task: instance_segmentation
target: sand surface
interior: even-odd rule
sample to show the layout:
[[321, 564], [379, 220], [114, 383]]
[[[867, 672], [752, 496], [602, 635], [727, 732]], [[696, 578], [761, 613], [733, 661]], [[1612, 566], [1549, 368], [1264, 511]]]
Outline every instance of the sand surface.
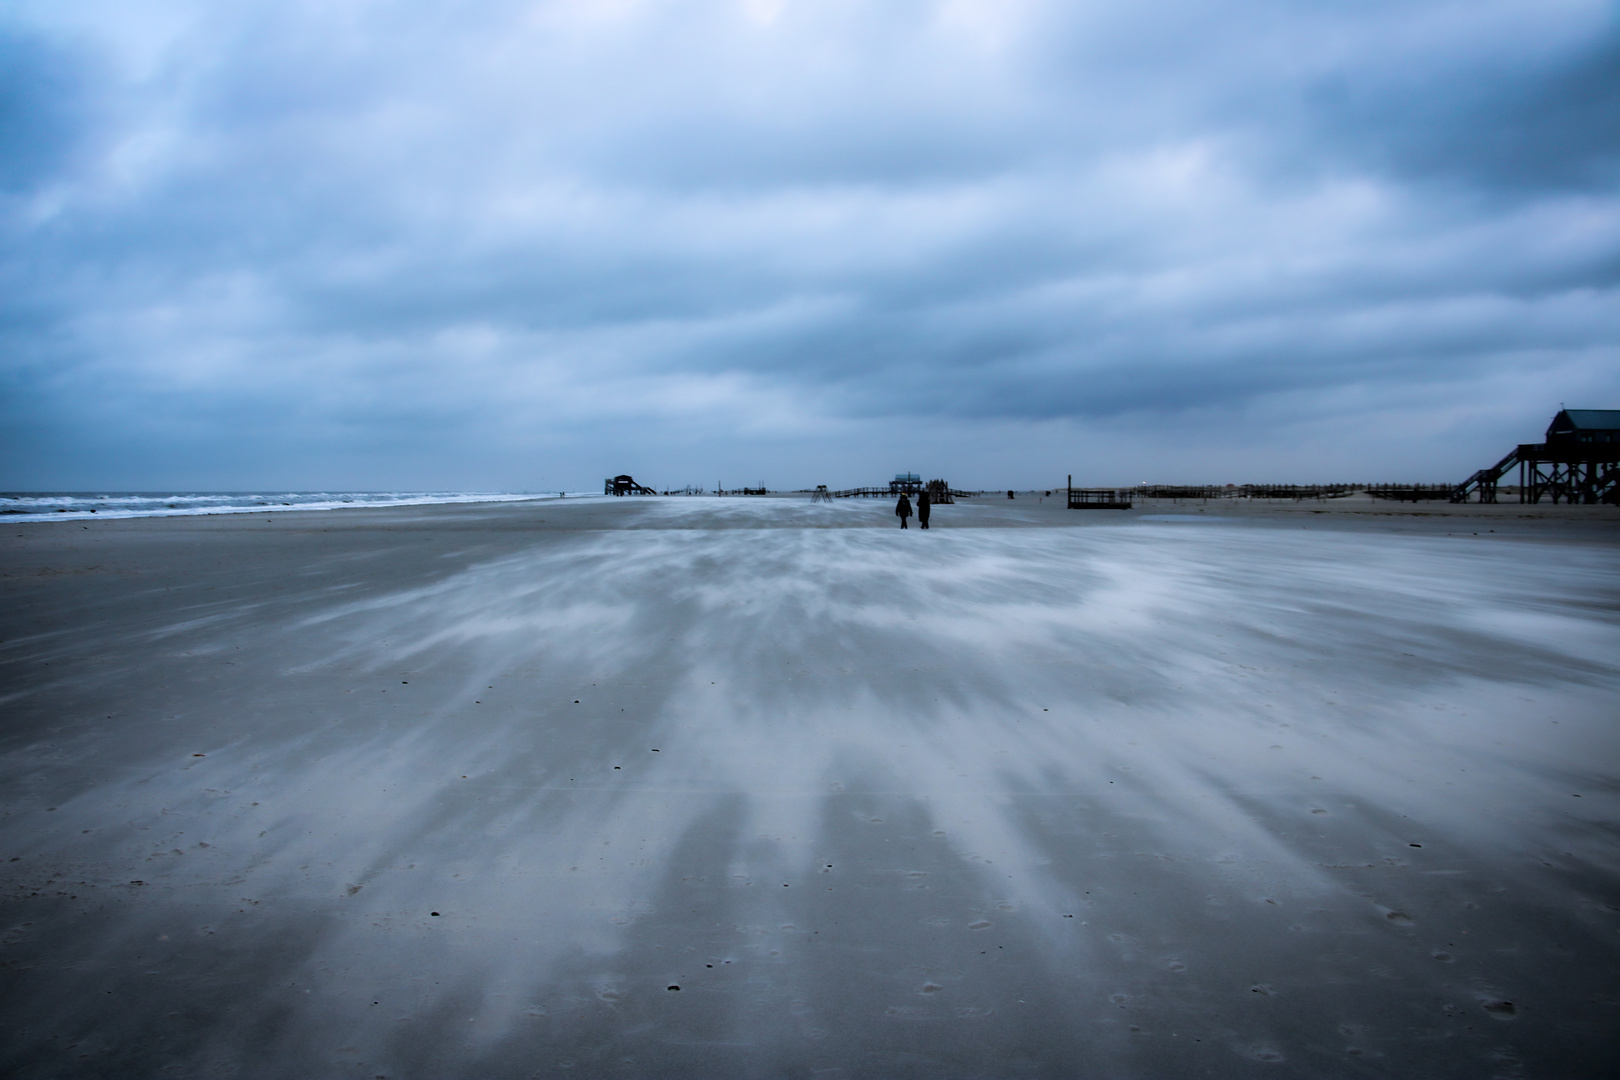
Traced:
[[1020, 498], [937, 508], [931, 531], [895, 530], [888, 503], [794, 499], [622, 499], [16, 526], [0, 535], [1, 1073], [21, 1077], [1601, 1077], [1620, 1059], [1620, 523], [1610, 508], [1166, 504], [1110, 513]]

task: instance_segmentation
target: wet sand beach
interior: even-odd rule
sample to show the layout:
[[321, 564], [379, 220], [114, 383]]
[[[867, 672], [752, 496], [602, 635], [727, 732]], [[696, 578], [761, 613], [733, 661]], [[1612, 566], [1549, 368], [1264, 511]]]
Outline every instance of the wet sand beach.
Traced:
[[16, 1077], [1603, 1077], [1620, 1057], [1620, 518], [1613, 508], [1191, 503], [1079, 512], [1023, 495], [936, 507], [929, 532], [896, 529], [891, 503], [773, 498], [606, 498], [0, 527], [1, 1072]]

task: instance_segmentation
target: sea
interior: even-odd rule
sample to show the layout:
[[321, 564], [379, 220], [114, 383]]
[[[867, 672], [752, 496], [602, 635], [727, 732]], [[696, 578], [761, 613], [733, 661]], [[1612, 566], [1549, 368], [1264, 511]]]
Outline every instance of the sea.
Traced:
[[495, 492], [170, 492], [34, 492], [0, 493], [0, 519], [8, 524], [33, 521], [206, 515], [211, 514], [256, 513], [466, 503], [499, 502], [576, 497], [601, 493], [577, 492], [525, 493]]

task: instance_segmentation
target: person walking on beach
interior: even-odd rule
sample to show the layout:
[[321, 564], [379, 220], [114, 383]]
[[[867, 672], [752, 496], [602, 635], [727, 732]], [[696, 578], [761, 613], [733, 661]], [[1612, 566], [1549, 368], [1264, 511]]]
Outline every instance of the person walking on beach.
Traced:
[[920, 529], [928, 529], [931, 509], [931, 501], [928, 491], [924, 490], [919, 493], [916, 510], [919, 521]]
[[900, 526], [903, 530], [908, 527], [908, 519], [912, 512], [912, 508], [908, 494], [902, 493], [899, 499], [894, 513], [900, 518]]

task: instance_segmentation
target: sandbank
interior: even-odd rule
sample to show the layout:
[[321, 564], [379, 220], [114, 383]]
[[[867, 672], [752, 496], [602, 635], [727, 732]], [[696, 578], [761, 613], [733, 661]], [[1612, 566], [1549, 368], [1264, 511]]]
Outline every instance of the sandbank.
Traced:
[[1081, 512], [1023, 494], [936, 508], [930, 531], [897, 530], [887, 502], [637, 497], [37, 525], [0, 529], [0, 809], [2, 1070], [9, 1076], [530, 1077], [1606, 1076], [1620, 1057], [1620, 698], [1620, 522], [1612, 508], [1211, 502]]

